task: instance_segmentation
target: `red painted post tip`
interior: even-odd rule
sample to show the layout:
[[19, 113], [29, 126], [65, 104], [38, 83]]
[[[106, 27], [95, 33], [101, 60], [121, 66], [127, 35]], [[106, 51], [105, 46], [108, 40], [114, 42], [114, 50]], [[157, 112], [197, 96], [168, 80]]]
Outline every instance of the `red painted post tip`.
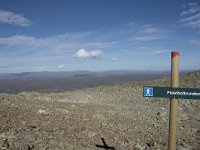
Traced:
[[180, 53], [178, 51], [174, 51], [172, 52], [171, 53], [172, 58], [173, 57], [180, 56]]

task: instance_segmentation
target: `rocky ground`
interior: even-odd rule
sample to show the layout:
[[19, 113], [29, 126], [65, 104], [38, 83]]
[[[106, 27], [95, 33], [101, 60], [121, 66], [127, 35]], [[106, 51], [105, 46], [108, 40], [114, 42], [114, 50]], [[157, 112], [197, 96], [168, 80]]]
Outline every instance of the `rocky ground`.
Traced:
[[[136, 82], [109, 86], [105, 86], [53, 93], [53, 92], [48, 93], [26, 92], [15, 94], [0, 94], [0, 149], [3, 150], [96, 150], [100, 149], [111, 150], [163, 150], [167, 149], [168, 133], [169, 99], [149, 98], [142, 98], [142, 85], [169, 85], [169, 78], [165, 78], [160, 80], [142, 83]], [[179, 103], [177, 141], [177, 150], [200, 150], [200, 100], [180, 100]], [[193, 87], [200, 88], [200, 72], [195, 72], [181, 76], [181, 87]]]

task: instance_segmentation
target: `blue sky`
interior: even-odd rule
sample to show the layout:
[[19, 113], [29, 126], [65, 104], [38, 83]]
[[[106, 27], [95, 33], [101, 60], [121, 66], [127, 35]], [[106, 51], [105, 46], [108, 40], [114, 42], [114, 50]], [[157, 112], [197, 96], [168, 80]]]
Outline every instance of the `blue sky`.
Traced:
[[15, 0], [0, 0], [0, 73], [39, 71], [63, 71], [86, 70], [94, 71], [111, 70], [170, 70], [170, 51], [177, 50], [181, 53], [180, 64], [180, 70], [195, 70], [200, 69], [200, 1], [180, 0], [90, 0]]

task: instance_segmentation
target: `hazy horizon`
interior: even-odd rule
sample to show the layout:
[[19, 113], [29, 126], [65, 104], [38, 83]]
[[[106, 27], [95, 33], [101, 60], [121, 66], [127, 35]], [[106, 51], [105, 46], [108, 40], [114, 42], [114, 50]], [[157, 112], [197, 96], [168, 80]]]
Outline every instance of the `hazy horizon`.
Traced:
[[[147, 71], [151, 72], [155, 72], [159, 73], [166, 72], [171, 72], [171, 70], [64, 70], [58, 71], [60, 70], [56, 71], [45, 70], [43, 71], [32, 71], [16, 72], [10, 72], [0, 73], [1, 74], [14, 74], [29, 73], [40, 73], [44, 72], [55, 73], [70, 72], [68, 73], [73, 72], [87, 72], [94, 73], [109, 72], [149, 72]], [[192, 69], [194, 70], [178, 70], [181, 72], [188, 72], [199, 71], [200, 69], [195, 69], [197, 70]]]

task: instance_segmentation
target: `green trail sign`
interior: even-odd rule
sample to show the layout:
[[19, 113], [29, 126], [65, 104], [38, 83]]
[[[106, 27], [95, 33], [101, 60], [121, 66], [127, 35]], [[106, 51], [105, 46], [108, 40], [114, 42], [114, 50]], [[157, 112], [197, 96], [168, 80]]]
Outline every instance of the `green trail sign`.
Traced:
[[191, 99], [200, 99], [200, 89], [196, 88], [181, 88], [165, 87], [154, 87], [144, 86], [143, 89], [143, 96], [146, 97], [153, 97], [170, 98], [174, 98]]

